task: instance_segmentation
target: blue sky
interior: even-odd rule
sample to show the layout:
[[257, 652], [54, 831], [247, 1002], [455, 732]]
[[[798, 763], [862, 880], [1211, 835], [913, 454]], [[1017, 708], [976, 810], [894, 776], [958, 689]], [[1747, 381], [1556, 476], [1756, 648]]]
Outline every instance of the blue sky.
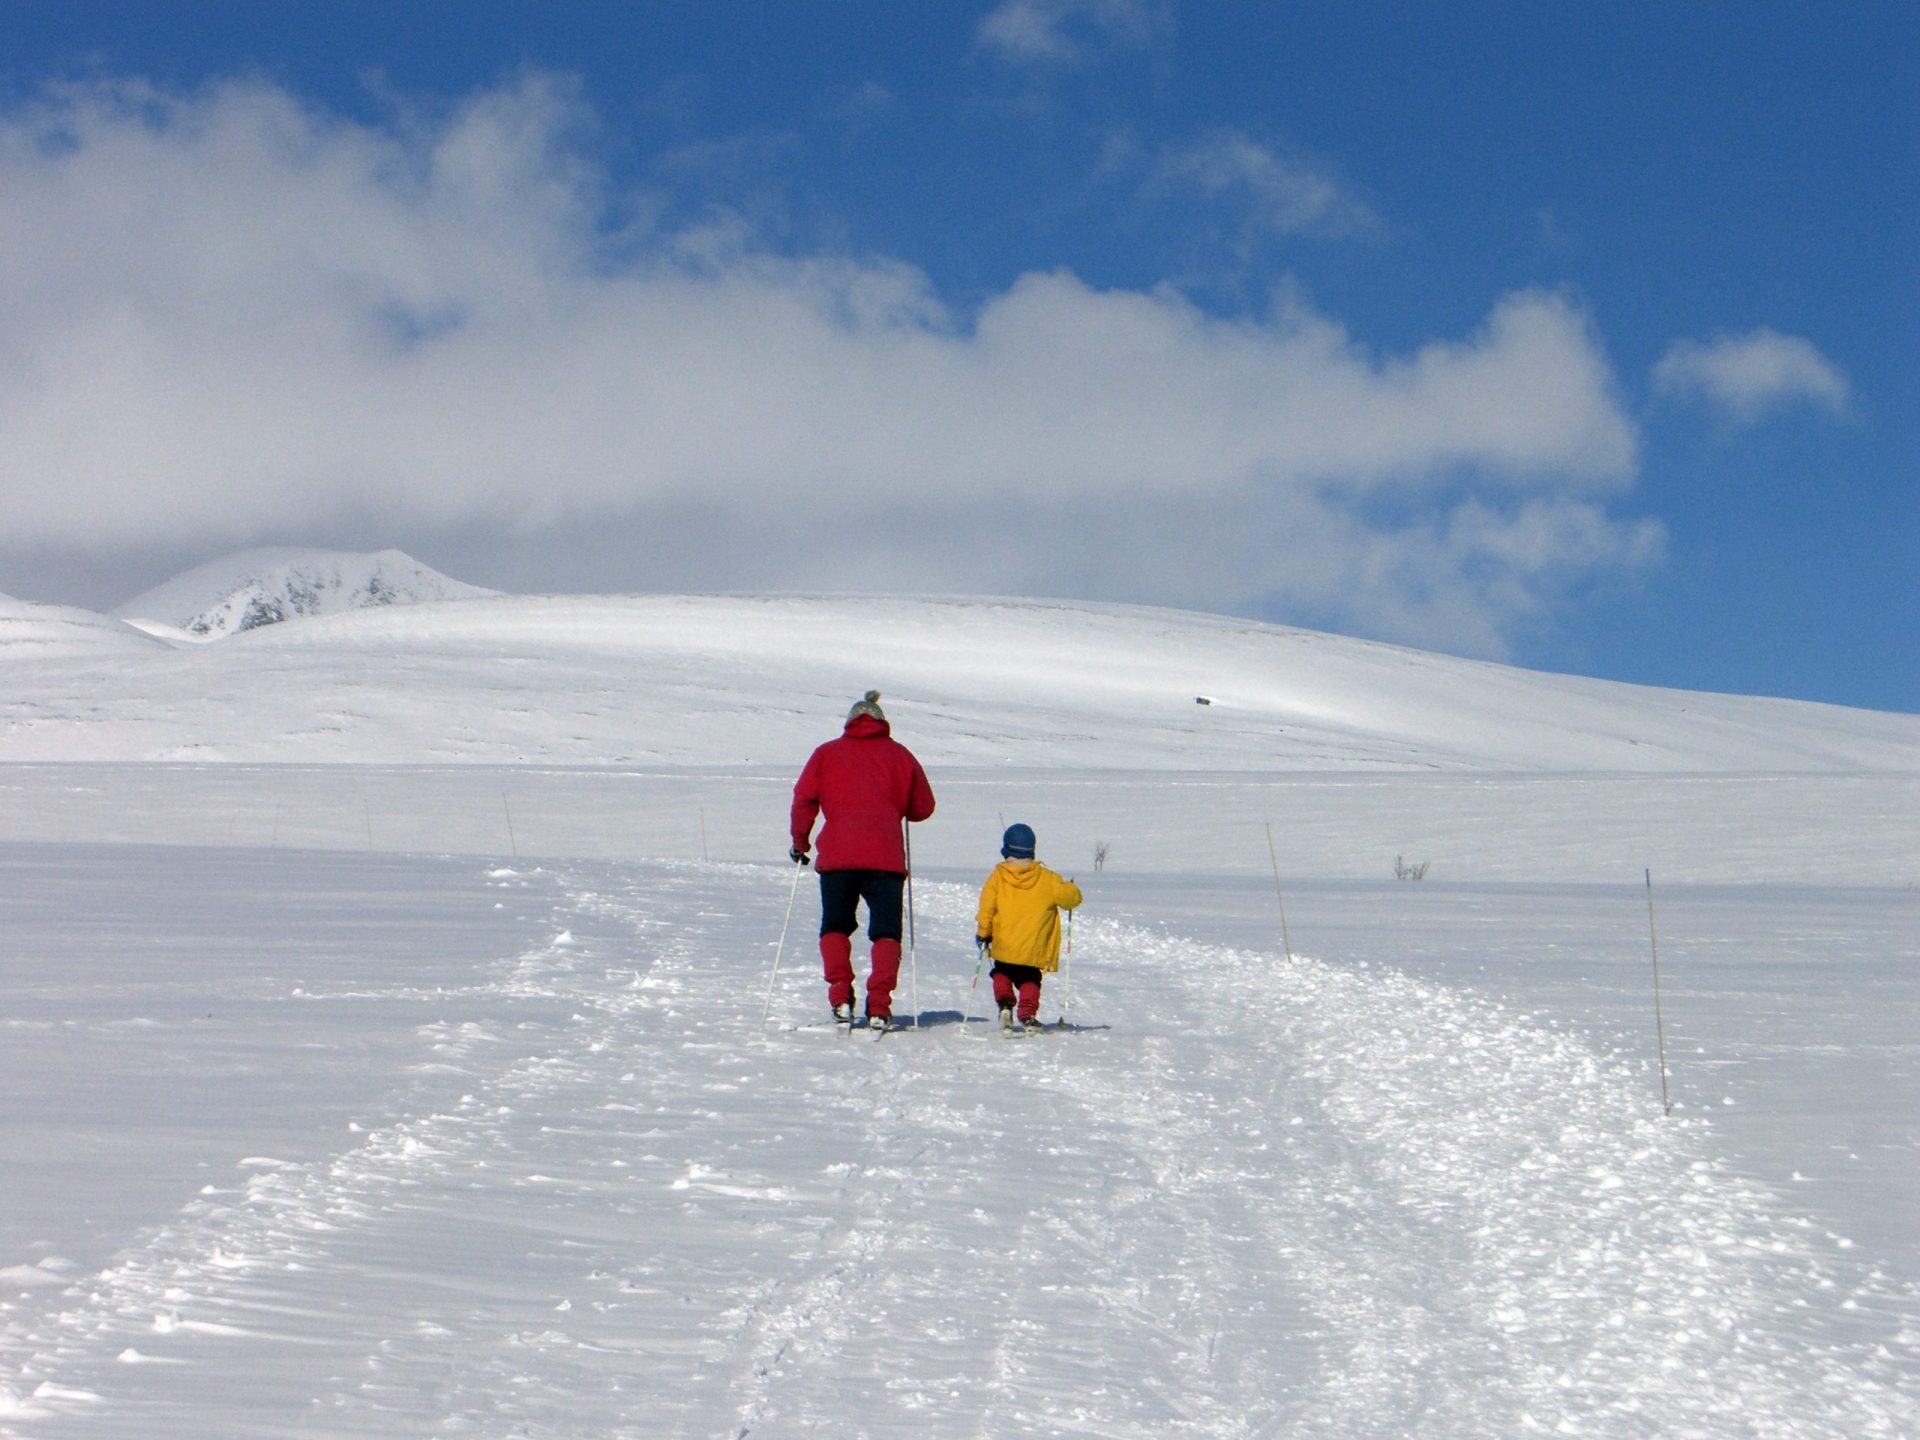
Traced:
[[1154, 0], [986, 0], [973, 4], [108, 4], [14, 0], [0, 84], [0, 591], [106, 608], [174, 572], [243, 544], [397, 545], [461, 579], [513, 589], [895, 589], [1087, 596], [1240, 613], [1607, 678], [1919, 711], [1920, 356], [1920, 13], [1911, 4], [1164, 4]]

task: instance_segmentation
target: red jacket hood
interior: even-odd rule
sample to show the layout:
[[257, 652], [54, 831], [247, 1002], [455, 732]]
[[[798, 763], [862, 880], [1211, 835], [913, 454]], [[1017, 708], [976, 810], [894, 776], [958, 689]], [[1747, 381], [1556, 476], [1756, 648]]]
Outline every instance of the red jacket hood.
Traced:
[[848, 720], [842, 732], [847, 736], [859, 739], [890, 736], [890, 723], [866, 714], [859, 714]]

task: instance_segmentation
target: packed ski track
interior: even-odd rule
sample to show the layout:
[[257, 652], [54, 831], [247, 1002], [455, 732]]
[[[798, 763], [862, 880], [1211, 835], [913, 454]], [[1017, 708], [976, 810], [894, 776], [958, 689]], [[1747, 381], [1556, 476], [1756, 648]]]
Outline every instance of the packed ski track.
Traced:
[[[897, 998], [920, 1022], [877, 1040], [827, 1024], [803, 885], [764, 1027], [769, 965], [794, 884], [789, 873], [751, 865], [579, 863], [494, 869], [486, 890], [543, 918], [544, 941], [494, 960], [466, 986], [296, 994], [290, 1000], [432, 1003], [396, 1113], [311, 1160], [236, 1155], [237, 1169], [90, 1273], [59, 1272], [0, 1313], [0, 1434], [15, 1437], [369, 1435], [1481, 1436], [1486, 1435], [1892, 1437], [1920, 1433], [1910, 1322], [1895, 1343], [1811, 1322], [1808, 1303], [1896, 1311], [1913, 1297], [1886, 1294], [1819, 1229], [1716, 1157], [1711, 1127], [1649, 1110], [1644, 1073], [1570, 1029], [1398, 972], [1212, 945], [1123, 917], [1086, 916], [1075, 929], [1068, 1024], [1040, 1036], [1004, 1039], [969, 995], [950, 937], [969, 933], [974, 894], [961, 884], [919, 883], [917, 958]], [[1070, 987], [1056, 980], [1041, 1013], [1055, 1019]], [[212, 1390], [238, 1397], [209, 1417]]]

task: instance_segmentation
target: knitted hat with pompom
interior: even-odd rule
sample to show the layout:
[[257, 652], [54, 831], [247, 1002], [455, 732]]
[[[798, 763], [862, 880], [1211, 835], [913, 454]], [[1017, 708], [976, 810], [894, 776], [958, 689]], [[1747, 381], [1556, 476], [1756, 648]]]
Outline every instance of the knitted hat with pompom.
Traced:
[[850, 708], [847, 718], [849, 722], [863, 715], [885, 722], [886, 718], [879, 704], [881, 693], [876, 690], [868, 690], [864, 697]]

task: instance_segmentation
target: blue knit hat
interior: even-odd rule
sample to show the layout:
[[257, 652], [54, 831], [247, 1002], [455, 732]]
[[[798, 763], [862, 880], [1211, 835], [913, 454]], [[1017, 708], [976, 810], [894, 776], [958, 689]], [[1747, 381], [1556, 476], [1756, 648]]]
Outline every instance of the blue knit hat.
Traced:
[[1024, 823], [1016, 823], [1005, 829], [1001, 853], [1004, 858], [1029, 859], [1034, 857], [1036, 844], [1034, 831]]

